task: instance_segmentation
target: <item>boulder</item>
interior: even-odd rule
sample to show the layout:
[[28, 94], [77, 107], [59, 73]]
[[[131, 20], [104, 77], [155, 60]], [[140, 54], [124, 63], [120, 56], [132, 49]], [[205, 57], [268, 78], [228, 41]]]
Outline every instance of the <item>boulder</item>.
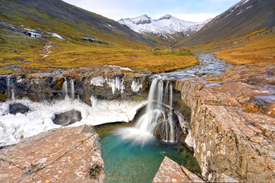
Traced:
[[30, 109], [26, 106], [22, 104], [18, 103], [13, 103], [15, 104], [10, 104], [9, 107], [9, 112], [10, 114], [14, 114], [15, 115], [17, 113], [21, 113], [23, 114], [29, 111]]
[[56, 114], [54, 120], [53, 118], [53, 123], [58, 125], [67, 126], [72, 124], [78, 121], [82, 121], [80, 120], [82, 119], [81, 112], [74, 110], [72, 110], [70, 111], [58, 114]]
[[81, 126], [77, 127], [71, 127], [51, 130], [26, 139], [22, 139], [17, 145], [4, 148], [0, 150], [0, 182], [104, 182], [105, 177], [104, 170], [104, 164], [101, 155], [101, 147], [99, 141], [99, 136], [94, 132], [93, 127], [87, 126]]

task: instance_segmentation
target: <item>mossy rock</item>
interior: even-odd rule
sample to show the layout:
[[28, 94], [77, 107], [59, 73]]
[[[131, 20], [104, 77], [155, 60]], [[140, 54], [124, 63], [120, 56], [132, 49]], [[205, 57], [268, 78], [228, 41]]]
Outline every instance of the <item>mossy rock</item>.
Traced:
[[6, 102], [9, 98], [9, 96], [4, 94], [0, 94], [0, 101], [2, 102]]
[[56, 90], [61, 90], [64, 82], [64, 79], [62, 78], [55, 78], [53, 84], [52, 83], [52, 88]]

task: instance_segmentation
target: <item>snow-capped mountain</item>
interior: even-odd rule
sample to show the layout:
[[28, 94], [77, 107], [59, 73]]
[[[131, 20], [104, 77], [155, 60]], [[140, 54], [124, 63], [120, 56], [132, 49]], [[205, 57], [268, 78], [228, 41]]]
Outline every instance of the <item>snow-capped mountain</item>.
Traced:
[[149, 16], [145, 15], [133, 18], [125, 18], [118, 21], [120, 23], [139, 33], [144, 33], [163, 34], [173, 34], [178, 32], [189, 33], [194, 33], [200, 30], [204, 25], [210, 21], [210, 19], [203, 22], [190, 22], [182, 20], [180, 20], [168, 14], [158, 19], [151, 19]]

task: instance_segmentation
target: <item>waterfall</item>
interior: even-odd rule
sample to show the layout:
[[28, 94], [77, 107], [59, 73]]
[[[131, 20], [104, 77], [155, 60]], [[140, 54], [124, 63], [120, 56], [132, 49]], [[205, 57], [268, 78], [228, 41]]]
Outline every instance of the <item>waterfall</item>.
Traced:
[[8, 75], [6, 78], [7, 92], [7, 94], [10, 98], [10, 77]]
[[9, 76], [7, 76], [6, 79], [7, 90], [7, 94], [12, 100], [13, 102], [15, 99], [14, 84]]
[[71, 90], [71, 99], [74, 100], [75, 96], [74, 82], [74, 80], [72, 79], [70, 80]]
[[65, 98], [68, 97], [68, 91], [67, 80], [68, 79], [64, 78], [64, 82], [62, 88], [62, 92]]
[[[163, 86], [164, 80], [153, 79], [149, 92], [147, 105], [145, 114], [141, 116], [137, 123], [133, 127], [129, 127], [121, 128], [115, 132], [120, 136], [122, 140], [128, 140], [135, 144], [141, 144], [143, 145], [155, 137], [153, 135], [156, 127], [160, 122], [161, 119], [165, 126], [166, 124], [166, 138], [163, 140], [167, 141], [174, 142], [175, 137], [173, 127], [173, 111], [172, 106], [173, 94], [172, 83], [170, 83], [170, 102], [169, 106], [168, 120], [166, 120], [165, 110], [163, 106], [163, 92], [164, 84]], [[168, 131], [170, 128], [170, 137], [169, 139]], [[170, 127], [168, 129], [168, 122]], [[167, 90], [165, 89], [168, 93], [168, 86]], [[166, 104], [165, 107], [168, 107]]]
[[11, 97], [12, 101], [15, 101], [15, 96], [14, 89], [11, 89]]
[[170, 83], [170, 102], [169, 109], [170, 107], [169, 112], [169, 114], [168, 119], [170, 127], [170, 142], [174, 142], [175, 137], [174, 133], [173, 118], [173, 110], [172, 106], [173, 100], [173, 89], [171, 81]]

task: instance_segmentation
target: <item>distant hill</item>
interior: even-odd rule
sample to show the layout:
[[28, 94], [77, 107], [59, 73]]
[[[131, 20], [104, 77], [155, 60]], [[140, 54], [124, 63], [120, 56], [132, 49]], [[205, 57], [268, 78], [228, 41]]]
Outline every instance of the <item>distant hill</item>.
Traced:
[[207, 44], [213, 42], [217, 42], [223, 40], [227, 40], [239, 36], [245, 35], [253, 31], [266, 28], [270, 28], [275, 26], [275, 0], [241, 0], [241, 1], [213, 19], [208, 23], [198, 32], [191, 37], [186, 39], [173, 47], [177, 48], [182, 47], [187, 47]]
[[[147, 15], [143, 15], [138, 17], [132, 18], [124, 18], [119, 20], [118, 22], [141, 34], [146, 35], [148, 39], [153, 39], [157, 42], [160, 42], [160, 40], [163, 40], [162, 44], [168, 44], [164, 42], [166, 41], [169, 44], [180, 41], [185, 38], [190, 36], [190, 35], [195, 33], [201, 29], [205, 24], [211, 20], [211, 19], [201, 22], [190, 22], [178, 19], [179, 18], [174, 17], [168, 14], [158, 19], [153, 19]], [[160, 39], [156, 40], [157, 36]], [[152, 37], [155, 36], [155, 38]]]
[[131, 45], [136, 46], [155, 46], [142, 36], [141, 36], [117, 22], [97, 14], [93, 13], [87, 11], [59, 0], [0, 0], [0, 20], [18, 26], [22, 27], [31, 29], [31, 30], [43, 35], [47, 32], [53, 32], [67, 39], [74, 39], [89, 38], [116, 45], [123, 46], [127, 46]]

